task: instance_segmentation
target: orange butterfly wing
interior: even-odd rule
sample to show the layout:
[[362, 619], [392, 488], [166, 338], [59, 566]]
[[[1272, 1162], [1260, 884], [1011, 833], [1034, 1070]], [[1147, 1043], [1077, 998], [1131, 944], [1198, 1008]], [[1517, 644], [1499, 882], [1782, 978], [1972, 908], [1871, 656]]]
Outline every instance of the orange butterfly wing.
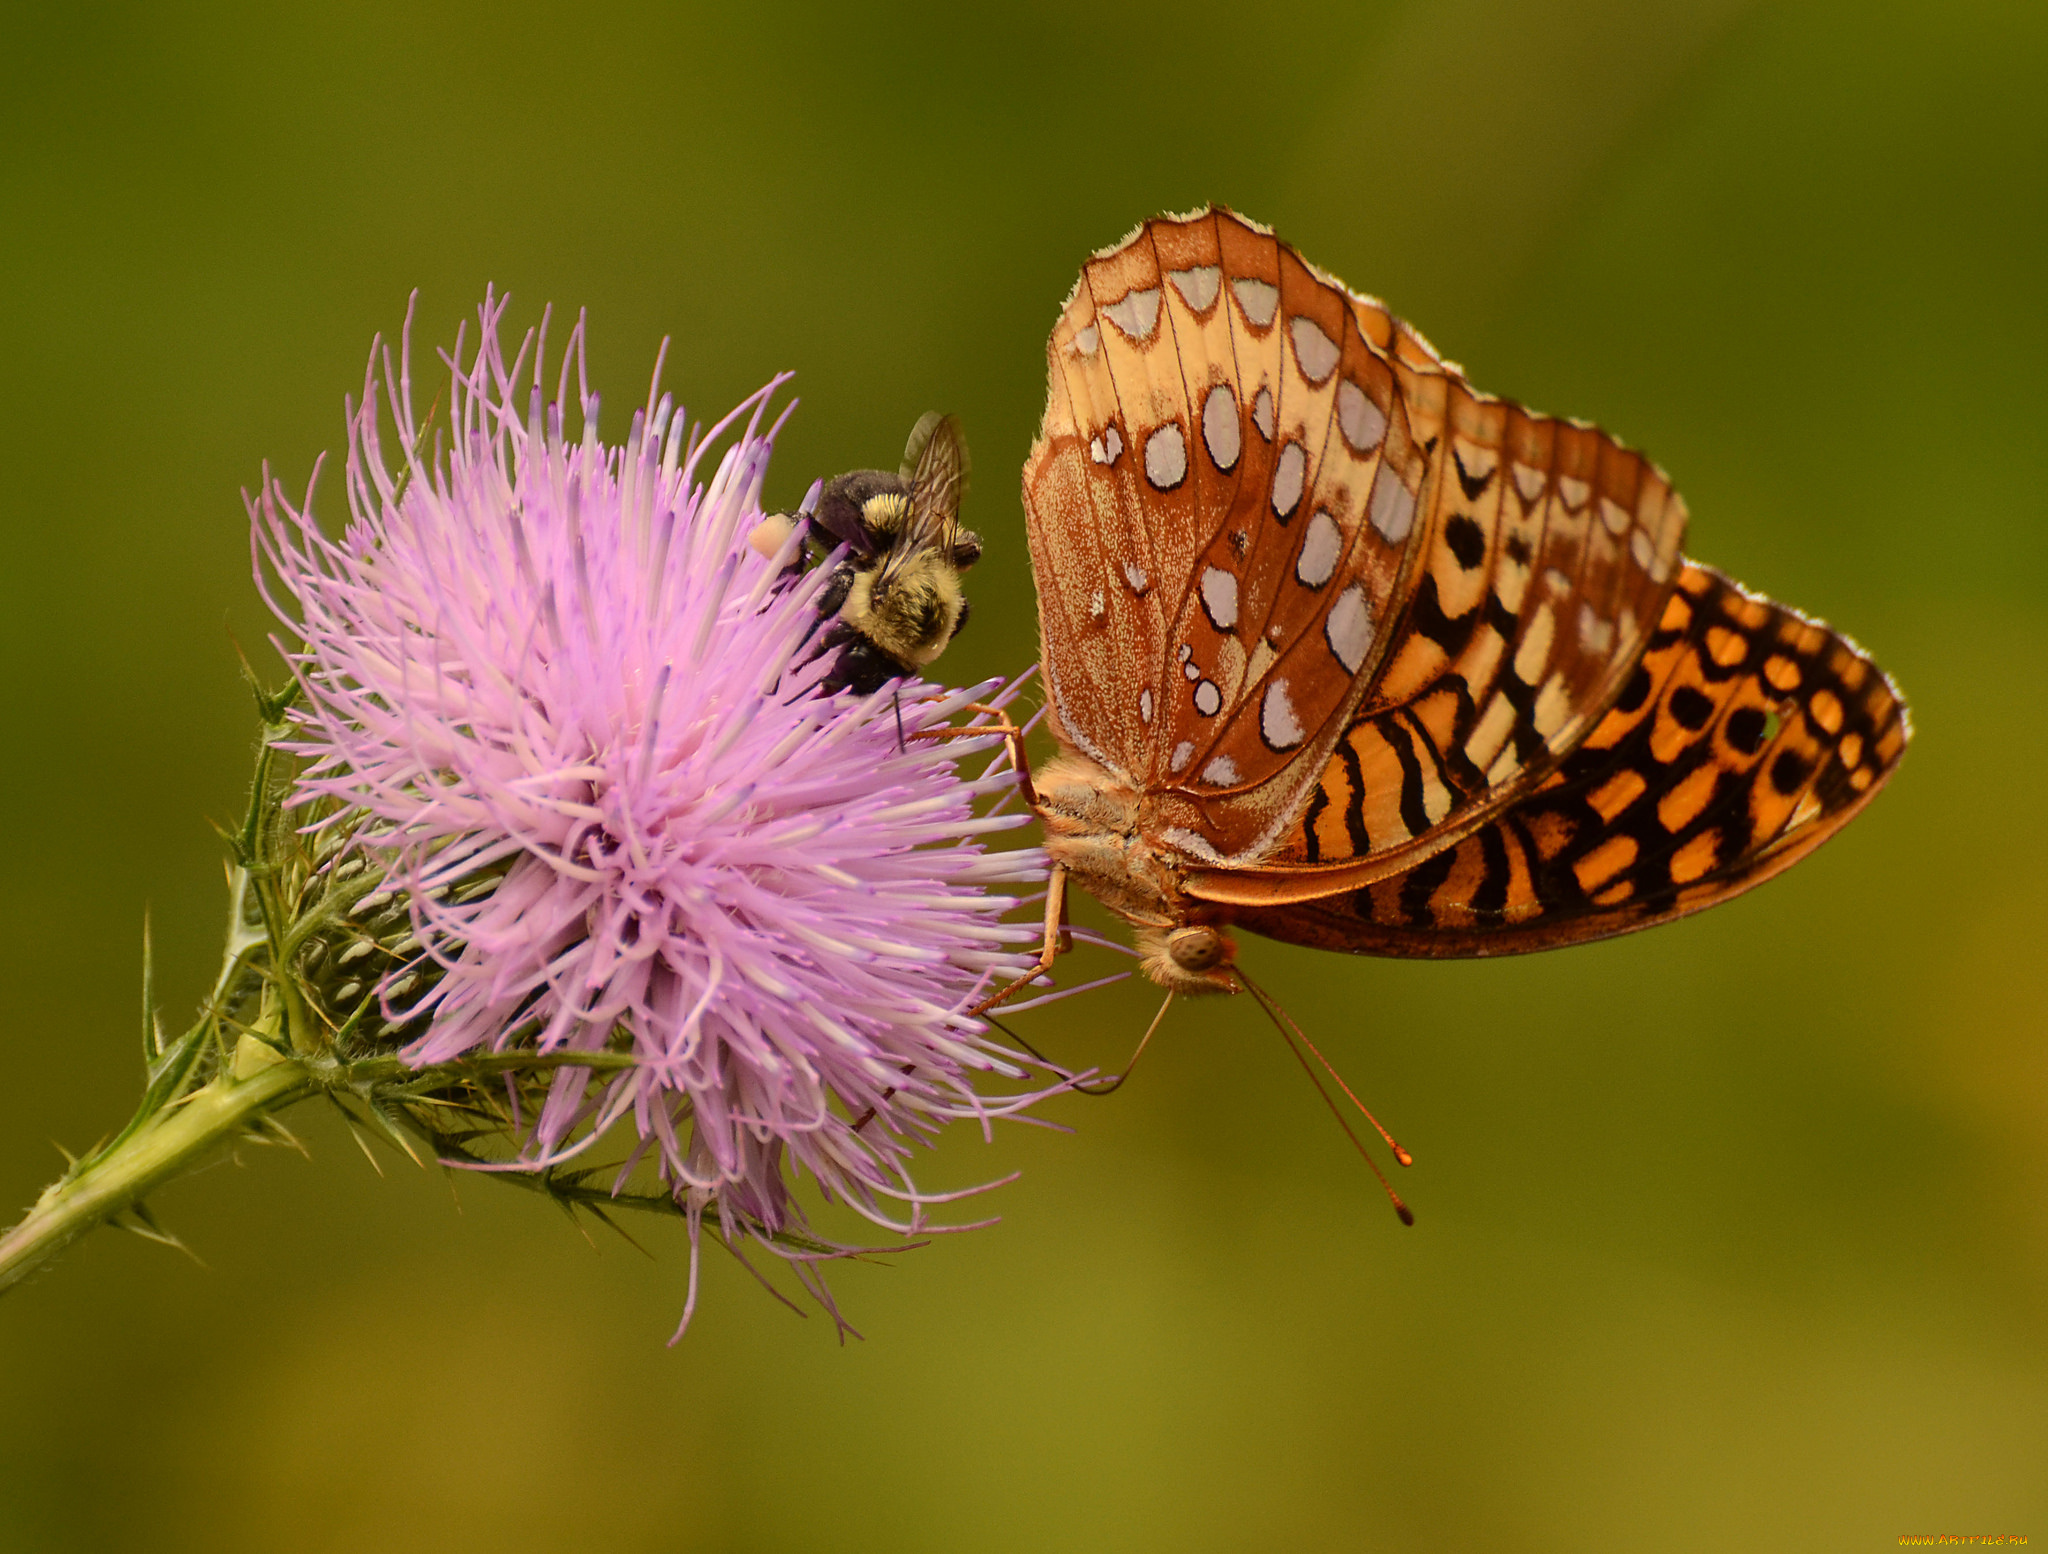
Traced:
[[[1785, 867], [1851, 816], [1891, 771], [1907, 739], [1903, 707], [1886, 679], [1843, 639], [1684, 560], [1685, 505], [1652, 463], [1588, 424], [1546, 417], [1476, 391], [1409, 326], [1311, 266], [1264, 230], [1222, 209], [1153, 220], [1088, 263], [1048, 343], [1050, 401], [1023, 477], [1054, 733], [1140, 794], [1146, 844], [1185, 871], [1184, 889], [1254, 930], [1306, 943], [1400, 954], [1483, 954], [1617, 933], [1721, 900]], [[1819, 685], [1853, 716], [1833, 727], [1786, 676]], [[1764, 776], [1804, 760], [1813, 766], [1793, 791]], [[1626, 805], [1606, 813], [1635, 784], [1663, 830]], [[1642, 710], [1670, 699], [1707, 722]]]
[[1410, 869], [1340, 895], [1237, 913], [1240, 926], [1289, 942], [1374, 954], [1449, 957], [1520, 953], [1615, 935], [1672, 919], [1730, 899], [1796, 862], [1853, 818], [1892, 774], [1910, 737], [1906, 708], [1895, 686], [1850, 640], [1793, 610], [1752, 594], [1709, 568], [1688, 563], [1646, 654], [1621, 695], [1587, 739], [1543, 785], [1455, 844]]

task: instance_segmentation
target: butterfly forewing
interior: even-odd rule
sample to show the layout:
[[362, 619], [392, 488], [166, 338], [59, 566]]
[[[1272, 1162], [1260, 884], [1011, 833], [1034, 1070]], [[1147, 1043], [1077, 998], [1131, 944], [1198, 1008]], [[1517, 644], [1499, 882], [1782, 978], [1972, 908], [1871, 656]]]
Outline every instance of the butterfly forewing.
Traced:
[[1141, 704], [1143, 668], [1155, 662], [1165, 635], [1157, 599], [1148, 586], [1155, 564], [1142, 510], [1123, 501], [1102, 470], [1130, 457], [1112, 384], [1098, 363], [1102, 328], [1083, 279], [1070, 296], [1048, 346], [1048, 400], [1043, 427], [1024, 468], [1024, 495], [1052, 715], [1062, 738], [1129, 782], [1147, 770], [1153, 730]]
[[[1400, 852], [1446, 845], [1493, 806], [1540, 781], [1617, 692], [1671, 586], [1684, 513], [1657, 470], [1592, 427], [1553, 420], [1474, 391], [1416, 334], [1369, 299], [1354, 297], [1267, 234], [1222, 212], [1185, 220], [1158, 219], [1090, 265], [1051, 346], [1055, 402], [1027, 475], [1027, 492], [1079, 491], [1111, 551], [1079, 560], [1089, 586], [1048, 558], [1065, 619], [1046, 636], [1055, 699], [1066, 726], [1140, 785], [1161, 792], [1165, 828], [1197, 859], [1243, 869], [1397, 865]], [[1295, 873], [1281, 887], [1305, 895], [1326, 887]], [[1274, 882], [1243, 880], [1251, 899], [1271, 900]], [[1037, 518], [1034, 546], [1059, 525]]]
[[[1135, 437], [1149, 454], [1139, 473], [1147, 490], [1173, 469], [1156, 467], [1150, 456], [1154, 436], [1169, 444], [1175, 469], [1184, 455], [1189, 521], [1161, 545], [1162, 603], [1171, 655], [1147, 667], [1142, 709], [1156, 732], [1147, 782], [1164, 787], [1191, 780], [1218, 721], [1244, 683], [1246, 660], [1238, 639], [1240, 619], [1257, 606], [1241, 587], [1243, 559], [1251, 547], [1273, 458], [1272, 415], [1280, 364], [1272, 342], [1244, 329], [1213, 221], [1150, 225], [1139, 240], [1150, 245], [1164, 283], [1160, 349], [1173, 351], [1184, 392], [1184, 421], [1154, 434], [1134, 412]], [[1266, 408], [1263, 433], [1248, 408], [1262, 391]], [[1090, 283], [1114, 284], [1114, 266], [1106, 266]], [[1099, 289], [1098, 306], [1111, 305]]]
[[1904, 705], [1892, 683], [1846, 638], [1786, 607], [1755, 596], [1706, 567], [1687, 564], [1645, 655], [1617, 701], [1579, 748], [1538, 788], [1451, 847], [1357, 891], [1238, 914], [1243, 927], [1292, 942], [1371, 953], [1452, 957], [1525, 952], [1629, 931], [1711, 906], [1765, 880], [1802, 857], [1852, 818], [1885, 781], [1903, 754], [1909, 732]]

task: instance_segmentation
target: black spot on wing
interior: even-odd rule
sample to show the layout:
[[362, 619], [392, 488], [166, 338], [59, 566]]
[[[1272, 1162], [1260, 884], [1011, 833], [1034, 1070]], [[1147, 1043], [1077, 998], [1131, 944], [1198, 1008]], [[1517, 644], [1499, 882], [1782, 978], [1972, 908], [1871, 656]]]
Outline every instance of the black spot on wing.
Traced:
[[1482, 861], [1482, 876], [1469, 904], [1474, 912], [1483, 919], [1498, 919], [1505, 911], [1511, 874], [1506, 844], [1498, 827], [1488, 825], [1478, 835]]
[[1411, 836], [1421, 836], [1429, 829], [1430, 824], [1424, 803], [1422, 767], [1412, 738], [1398, 718], [1390, 718], [1380, 725], [1381, 731], [1394, 751], [1402, 770], [1402, 788], [1399, 807], [1403, 823]]
[[1682, 685], [1674, 689], [1668, 702], [1673, 716], [1686, 730], [1697, 731], [1704, 728], [1713, 715], [1714, 702], [1695, 687]]
[[1310, 863], [1321, 862], [1320, 840], [1316, 831], [1317, 820], [1330, 802], [1328, 792], [1319, 782], [1310, 797], [1303, 816], [1304, 848], [1306, 860]]
[[1767, 735], [1767, 714], [1764, 709], [1753, 706], [1744, 706], [1731, 713], [1725, 726], [1726, 736], [1730, 746], [1746, 756], [1754, 756], [1763, 748]]
[[1475, 477], [1467, 472], [1454, 447], [1453, 458], [1458, 480], [1467, 500], [1476, 500], [1492, 480], [1494, 471], [1489, 470]]
[[1441, 647], [1448, 656], [1455, 658], [1461, 653], [1479, 619], [1480, 608], [1478, 604], [1457, 617], [1448, 616], [1442, 608], [1434, 576], [1425, 574], [1416, 593], [1412, 618], [1415, 629]]
[[1455, 864], [1457, 852], [1456, 848], [1446, 848], [1418, 865], [1401, 878], [1400, 909], [1409, 923], [1419, 927], [1434, 926], [1434, 917], [1430, 908], [1432, 898], [1448, 877]]
[[1507, 606], [1497, 593], [1488, 592], [1485, 602], [1485, 621], [1501, 638], [1504, 644], [1514, 642], [1519, 624], [1518, 618]]
[[1623, 713], [1633, 713], [1642, 706], [1650, 694], [1653, 687], [1652, 677], [1647, 668], [1638, 665], [1614, 706]]
[[1472, 571], [1485, 559], [1486, 541], [1484, 530], [1470, 515], [1461, 513], [1453, 516], [1446, 524], [1445, 537], [1454, 557], [1463, 570]]
[[1790, 749], [1781, 752], [1772, 762], [1770, 768], [1770, 780], [1779, 793], [1788, 796], [1798, 792], [1806, 781], [1811, 771], [1811, 766], [1808, 761]]
[[1548, 746], [1534, 726], [1535, 707], [1538, 689], [1523, 680], [1510, 663], [1500, 672], [1495, 689], [1505, 697], [1516, 714], [1509, 734], [1518, 761], [1526, 767], [1547, 752]]

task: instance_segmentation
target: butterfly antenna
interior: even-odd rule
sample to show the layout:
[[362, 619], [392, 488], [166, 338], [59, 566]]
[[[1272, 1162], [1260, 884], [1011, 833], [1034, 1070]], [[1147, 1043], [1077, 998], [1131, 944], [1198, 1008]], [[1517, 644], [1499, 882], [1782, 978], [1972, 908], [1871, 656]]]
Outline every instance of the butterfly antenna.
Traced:
[[1121, 1087], [1130, 1076], [1161, 1024], [1176, 995], [1169, 991], [1122, 1072], [1099, 1086], [1091, 1087], [1077, 1083], [1071, 1087], [1081, 1094], [1100, 1097], [1111, 1094]]
[[1294, 1022], [1238, 967], [1232, 969], [1269, 1018], [1352, 1144], [1378, 1180], [1403, 1225], [1413, 1226], [1415, 1217], [1362, 1142], [1301, 1049], [1305, 1044], [1387, 1143], [1397, 1159], [1404, 1166], [1412, 1163], [1412, 1156], [1391, 1138]]
[[1357, 1109], [1380, 1135], [1399, 1165], [1406, 1167], [1413, 1165], [1413, 1157], [1378, 1121], [1315, 1044], [1270, 993], [1253, 983], [1240, 966], [1233, 966], [1233, 970], [1277, 1023], [1281, 1022], [1308, 1050]]

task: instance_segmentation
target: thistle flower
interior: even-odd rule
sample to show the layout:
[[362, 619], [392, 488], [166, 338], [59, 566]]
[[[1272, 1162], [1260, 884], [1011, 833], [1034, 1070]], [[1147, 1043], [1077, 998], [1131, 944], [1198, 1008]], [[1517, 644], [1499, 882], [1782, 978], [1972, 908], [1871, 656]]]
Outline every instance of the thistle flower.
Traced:
[[[269, 479], [250, 509], [266, 600], [303, 646], [288, 651], [303, 690], [288, 751], [304, 762], [292, 802], [345, 826], [408, 906], [417, 949], [382, 982], [383, 1018], [413, 1032], [401, 1055], [422, 1067], [480, 1052], [628, 1055], [613, 1067], [558, 1067], [522, 1127], [515, 1167], [551, 1167], [623, 1128], [633, 1140], [618, 1181], [649, 1158], [690, 1222], [694, 1305], [698, 1226], [709, 1211], [729, 1245], [742, 1232], [789, 1255], [818, 1294], [791, 1186], [800, 1173], [894, 1234], [926, 1229], [908, 1155], [948, 1121], [1013, 1114], [1046, 1092], [984, 1095], [976, 1081], [1025, 1071], [966, 1011], [993, 981], [1022, 973], [1031, 927], [1003, 922], [1015, 886], [1044, 878], [1038, 850], [989, 851], [984, 838], [1024, 818], [987, 812], [1013, 780], [1005, 770], [962, 771], [993, 742], [923, 738], [993, 687], [950, 693], [917, 681], [865, 698], [820, 692], [825, 665], [804, 658], [825, 573], [793, 577], [748, 548], [775, 429], [761, 430], [776, 380], [701, 437], [655, 381], [621, 448], [600, 444], [578, 322], [549, 403], [543, 385], [546, 321], [508, 362], [498, 342], [505, 300], [487, 295], [475, 354], [453, 353], [445, 440], [414, 417], [406, 332], [397, 363], [373, 353], [361, 404], [350, 406], [346, 530], [337, 541]], [[403, 450], [393, 471], [379, 436], [381, 399]], [[573, 364], [582, 435], [572, 443], [563, 422]], [[706, 482], [707, 448], [735, 434]]]

